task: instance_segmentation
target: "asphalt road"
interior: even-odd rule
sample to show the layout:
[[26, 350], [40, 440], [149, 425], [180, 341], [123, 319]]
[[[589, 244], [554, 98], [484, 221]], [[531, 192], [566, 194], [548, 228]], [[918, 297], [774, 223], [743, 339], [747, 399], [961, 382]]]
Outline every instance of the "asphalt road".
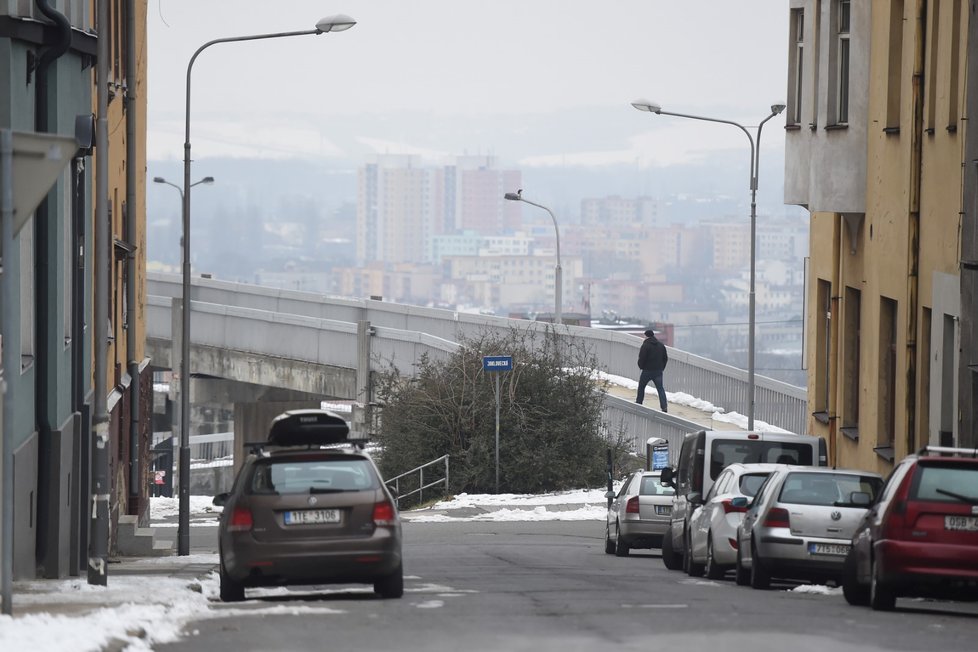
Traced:
[[766, 592], [737, 586], [730, 580], [716, 582], [665, 570], [657, 551], [636, 551], [626, 559], [604, 554], [602, 522], [457, 523], [405, 523], [405, 596], [399, 600], [380, 600], [364, 587], [331, 587], [319, 592], [303, 589], [226, 606], [228, 617], [195, 622], [185, 640], [156, 648], [165, 651], [206, 650], [210, 652], [274, 650], [522, 651], [667, 650], [697, 651], [788, 650], [794, 652], [975, 650], [978, 639], [978, 604], [899, 600], [896, 612], [883, 613], [847, 605], [842, 596], [789, 592], [790, 584]]

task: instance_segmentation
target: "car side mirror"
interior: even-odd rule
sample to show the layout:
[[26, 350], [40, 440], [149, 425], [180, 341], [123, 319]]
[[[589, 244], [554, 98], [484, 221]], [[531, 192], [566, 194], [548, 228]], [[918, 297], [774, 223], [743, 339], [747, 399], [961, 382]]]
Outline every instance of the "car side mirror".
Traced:
[[731, 499], [731, 507], [741, 509], [745, 509], [749, 507], [750, 502], [748, 498], [743, 496], [738, 496]]
[[660, 475], [660, 483], [664, 486], [673, 486], [674, 473], [676, 473], [672, 467], [666, 467], [661, 470]]
[[866, 492], [855, 491], [850, 493], [849, 500], [850, 504], [859, 507], [869, 507], [872, 501], [870, 494]]
[[688, 502], [692, 505], [701, 505], [703, 502], [703, 497], [701, 492], [689, 492], [687, 498]]
[[226, 503], [230, 495], [231, 494], [226, 492], [217, 495], [213, 498], [212, 503], [214, 505], [223, 507]]
[[615, 498], [616, 494], [613, 490], [610, 490], [605, 493], [604, 497], [607, 499], [611, 499]]

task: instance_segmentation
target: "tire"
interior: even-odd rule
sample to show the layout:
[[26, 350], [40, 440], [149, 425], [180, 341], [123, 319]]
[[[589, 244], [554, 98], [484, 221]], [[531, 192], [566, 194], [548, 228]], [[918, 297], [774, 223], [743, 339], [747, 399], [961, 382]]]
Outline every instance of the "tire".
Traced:
[[628, 557], [630, 550], [629, 546], [625, 542], [620, 532], [620, 527], [616, 524], [616, 536], [614, 554], [618, 557]]
[[763, 567], [752, 540], [751, 544], [752, 560], [750, 571], [750, 584], [752, 588], [759, 590], [766, 590], [770, 588], [771, 577], [768, 571]]
[[664, 534], [661, 551], [663, 563], [668, 570], [679, 570], [681, 567], [681, 557], [674, 552], [671, 532], [671, 528]]
[[894, 592], [884, 585], [879, 579], [879, 566], [874, 556], [871, 566], [871, 582], [869, 592], [869, 603], [873, 610], [886, 611], [892, 611], [895, 607], [896, 597]]
[[750, 583], [750, 573], [749, 569], [745, 568], [742, 563], [741, 552], [738, 545], [738, 548], [735, 575], [735, 583], [739, 586], [748, 586]]
[[712, 534], [708, 534], [707, 547], [707, 556], [704, 568], [706, 577], [712, 580], [719, 580], [723, 578], [725, 574], [725, 570], [716, 563], [714, 556], [714, 552]]
[[404, 592], [403, 573], [403, 569], [400, 564], [395, 571], [391, 574], [378, 579], [374, 583], [374, 591], [382, 598], [386, 599], [401, 598]]
[[227, 573], [222, 563], [220, 569], [220, 597], [223, 602], [242, 602], [245, 598], [244, 587], [242, 583], [234, 581]]
[[688, 532], [684, 535], [684, 544], [683, 563], [684, 569], [688, 576], [693, 577], [700, 577], [703, 573], [703, 565], [697, 563], [693, 560], [691, 542], [691, 538]]
[[846, 557], [843, 566], [842, 582], [843, 594], [848, 604], [856, 606], [865, 606], [869, 604], [869, 588], [859, 584], [856, 569], [856, 564], [855, 551], [853, 547]]
[[606, 524], [605, 550], [605, 554], [615, 554], [616, 544], [610, 539], [610, 525]]

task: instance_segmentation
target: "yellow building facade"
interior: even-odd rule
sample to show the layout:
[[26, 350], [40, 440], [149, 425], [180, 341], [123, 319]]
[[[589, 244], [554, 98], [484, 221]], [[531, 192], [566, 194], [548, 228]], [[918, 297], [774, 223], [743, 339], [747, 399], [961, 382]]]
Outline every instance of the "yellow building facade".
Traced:
[[[810, 432], [830, 441], [830, 464], [888, 472], [893, 462], [927, 444], [955, 445], [958, 439], [956, 385], [959, 303], [959, 260], [964, 150], [965, 55], [968, 26], [967, 3], [959, 1], [878, 0], [871, 3], [832, 2], [792, 2], [792, 62], [788, 91], [800, 100], [793, 132], [790, 111], [786, 163], [788, 175], [798, 170], [802, 150], [809, 154], [806, 201], [786, 182], [786, 202], [806, 205], [810, 212], [810, 257], [806, 302], [806, 363], [809, 373]], [[832, 179], [848, 167], [853, 177], [864, 179], [864, 188], [845, 188], [848, 199], [834, 206]], [[805, 99], [816, 105], [806, 112]]]

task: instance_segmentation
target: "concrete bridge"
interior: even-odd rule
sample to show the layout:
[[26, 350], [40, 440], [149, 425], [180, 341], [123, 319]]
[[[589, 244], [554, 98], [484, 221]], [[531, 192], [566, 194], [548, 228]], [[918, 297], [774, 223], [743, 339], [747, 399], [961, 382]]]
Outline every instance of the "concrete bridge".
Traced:
[[[551, 324], [464, 313], [371, 300], [342, 298], [194, 277], [191, 289], [191, 403], [233, 403], [237, 460], [244, 441], [263, 440], [269, 420], [286, 408], [317, 405], [327, 399], [355, 401], [352, 428], [363, 431], [369, 422], [372, 397], [371, 374], [391, 364], [404, 375], [412, 376], [423, 353], [435, 360], [448, 358], [463, 339], [476, 339], [484, 333], [506, 335], [513, 329], [544, 335], [555, 327]], [[665, 381], [669, 392], [684, 392], [728, 410], [747, 414], [747, 372], [672, 348]], [[666, 438], [674, 457], [684, 433], [714, 426], [708, 413], [670, 408], [669, 415], [634, 403], [628, 392], [613, 392], [604, 396], [604, 422], [615, 428], [622, 426], [640, 451], [649, 437]], [[150, 273], [147, 284], [147, 347], [155, 367], [167, 369], [180, 361], [181, 276]], [[642, 340], [632, 335], [583, 327], [557, 325], [557, 336], [581, 344], [594, 354], [602, 371], [627, 378], [637, 378], [636, 358]], [[755, 377], [755, 420], [798, 433], [806, 431], [807, 407], [806, 390], [761, 376]]]

